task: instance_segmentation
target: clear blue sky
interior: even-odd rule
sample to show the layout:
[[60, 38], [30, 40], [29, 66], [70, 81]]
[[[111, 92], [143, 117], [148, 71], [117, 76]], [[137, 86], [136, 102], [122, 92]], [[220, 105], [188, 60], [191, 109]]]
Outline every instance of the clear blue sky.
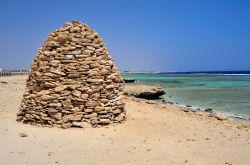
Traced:
[[85, 0], [36, 0], [31, 1], [27, 0], [1, 0], [0, 5], [0, 51], [0, 67], [15, 69], [28, 68], [39, 48], [48, 34], [68, 21], [77, 19], [82, 21], [87, 24], [98, 32], [104, 40], [120, 70], [146, 70], [169, 71], [188, 71], [211, 70], [250, 70], [250, 0], [244, 0], [150, 0]]

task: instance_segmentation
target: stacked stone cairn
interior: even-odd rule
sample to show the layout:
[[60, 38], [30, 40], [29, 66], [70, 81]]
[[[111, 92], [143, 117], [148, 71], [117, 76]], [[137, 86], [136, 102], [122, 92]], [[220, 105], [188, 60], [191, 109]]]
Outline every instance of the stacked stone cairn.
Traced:
[[26, 88], [18, 115], [16, 120], [26, 123], [43, 126], [68, 128], [73, 126], [80, 127], [105, 125], [115, 123], [119, 123], [125, 120], [125, 113], [124, 104], [122, 98], [124, 84], [121, 78], [117, 68], [110, 56], [108, 50], [105, 46], [102, 40], [97, 33], [86, 25], [79, 21], [72, 21], [72, 23], [67, 23], [62, 27], [49, 34], [43, 45], [39, 50], [37, 55], [34, 60], [31, 67], [26, 84]]

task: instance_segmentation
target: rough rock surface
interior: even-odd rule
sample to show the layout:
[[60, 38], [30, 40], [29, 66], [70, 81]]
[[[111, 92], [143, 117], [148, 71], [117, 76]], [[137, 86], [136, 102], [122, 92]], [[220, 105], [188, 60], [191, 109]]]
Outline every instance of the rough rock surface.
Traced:
[[165, 92], [161, 87], [145, 85], [127, 85], [126, 87], [125, 85], [124, 91], [124, 95], [133, 96], [138, 98], [151, 99], [159, 99], [159, 97], [165, 94]]
[[67, 128], [74, 126], [83, 126], [83, 123], [88, 123], [94, 126], [106, 124], [122, 122], [125, 118], [124, 104], [122, 98], [124, 84], [116, 67], [109, 54], [108, 50], [105, 46], [102, 40], [95, 31], [79, 21], [72, 21], [72, 23], [67, 23], [61, 28], [56, 30], [49, 35], [43, 45], [39, 50], [32, 64], [26, 84], [26, 90], [23, 97], [20, 110], [18, 114], [17, 121], [44, 126], [53, 126]]

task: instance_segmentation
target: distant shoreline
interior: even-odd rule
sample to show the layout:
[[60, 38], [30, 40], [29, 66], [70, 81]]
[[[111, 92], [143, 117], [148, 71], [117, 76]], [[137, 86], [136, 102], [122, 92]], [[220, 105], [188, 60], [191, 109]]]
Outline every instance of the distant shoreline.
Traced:
[[149, 71], [120, 71], [121, 74], [210, 74], [227, 75], [250, 75], [250, 71], [195, 71], [179, 72], [165, 72]]

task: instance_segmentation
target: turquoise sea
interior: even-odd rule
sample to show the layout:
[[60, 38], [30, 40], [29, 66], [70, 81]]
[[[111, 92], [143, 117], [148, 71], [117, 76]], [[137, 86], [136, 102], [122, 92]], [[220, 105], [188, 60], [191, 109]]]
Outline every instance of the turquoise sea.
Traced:
[[166, 93], [161, 99], [167, 102], [172, 102], [175, 104], [186, 105], [190, 105], [196, 108], [203, 110], [207, 108], [212, 108], [214, 112], [227, 114], [227, 115], [241, 118], [250, 119], [250, 74], [204, 74], [200, 73], [186, 74], [151, 74], [122, 74], [123, 78], [124, 77], [136, 78], [138, 80], [137, 84], [159, 85], [165, 89]]

